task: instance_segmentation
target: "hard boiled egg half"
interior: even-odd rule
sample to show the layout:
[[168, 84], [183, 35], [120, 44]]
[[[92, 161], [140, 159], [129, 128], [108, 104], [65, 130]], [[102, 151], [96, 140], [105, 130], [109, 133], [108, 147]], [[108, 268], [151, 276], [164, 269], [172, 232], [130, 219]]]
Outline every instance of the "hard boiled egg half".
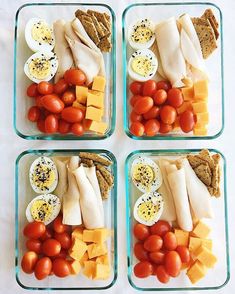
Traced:
[[45, 194], [50, 193], [54, 191], [58, 183], [58, 174], [57, 169], [55, 164], [50, 158], [43, 156], [41, 156], [34, 161], [31, 166], [30, 169], [29, 173], [30, 183], [32, 187], [35, 192], [41, 194]]
[[29, 222], [38, 221], [40, 221], [47, 225], [53, 221], [58, 215], [60, 212], [61, 207], [61, 203], [60, 199], [56, 195], [50, 194], [45, 194], [35, 197], [28, 205], [26, 211], [26, 217]]
[[131, 78], [136, 81], [144, 82], [152, 78], [155, 74], [157, 70], [158, 66], [158, 61], [155, 55], [151, 50], [147, 49], [142, 49], [134, 52], [131, 56], [128, 63], [128, 72]]

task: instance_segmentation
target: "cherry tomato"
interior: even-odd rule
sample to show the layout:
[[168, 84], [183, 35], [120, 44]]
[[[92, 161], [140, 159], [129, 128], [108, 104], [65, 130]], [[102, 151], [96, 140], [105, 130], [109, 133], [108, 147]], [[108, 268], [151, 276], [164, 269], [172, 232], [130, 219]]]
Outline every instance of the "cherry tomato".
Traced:
[[142, 97], [142, 98], [137, 100], [134, 105], [134, 111], [138, 114], [143, 114], [147, 112], [153, 107], [154, 103], [152, 98], [150, 97]]
[[88, 119], [83, 119], [83, 122], [82, 120], [84, 130], [89, 130], [90, 126], [92, 122], [92, 120]]
[[57, 258], [61, 258], [66, 259], [69, 254], [68, 254], [67, 250], [63, 249], [61, 249], [60, 253], [57, 255], [53, 257], [50, 258], [53, 260]]
[[50, 83], [46, 81], [42, 81], [38, 84], [37, 88], [38, 92], [43, 95], [45, 95], [52, 94], [54, 90], [53, 84]]
[[60, 243], [62, 248], [65, 249], [69, 249], [71, 246], [71, 239], [70, 235], [66, 232], [62, 232], [64, 233], [56, 233], [54, 234], [54, 238]]
[[35, 253], [40, 254], [41, 252], [41, 245], [42, 245], [40, 240], [32, 239], [28, 239], [26, 242], [26, 246], [29, 251], [34, 251]]
[[70, 127], [71, 127], [70, 123], [69, 123], [62, 119], [59, 120], [58, 128], [58, 132], [62, 134], [66, 134], [70, 132]]
[[172, 132], [173, 126], [170, 124], [166, 124], [162, 122], [160, 122], [160, 127], [159, 131], [161, 134], [165, 134], [170, 132], [171, 130]]
[[38, 130], [44, 133], [45, 133], [45, 120], [43, 119], [39, 119], [37, 122], [37, 126]]
[[176, 88], [171, 88], [168, 92], [167, 100], [168, 104], [174, 107], [174, 108], [178, 108], [179, 107], [183, 104], [184, 101], [182, 93], [180, 89]]
[[37, 95], [35, 98], [36, 106], [40, 108], [43, 108], [43, 103], [42, 102], [43, 96], [41, 95]]
[[42, 245], [42, 251], [46, 256], [50, 257], [53, 256], [57, 256], [55, 255], [59, 254], [60, 250], [61, 250], [61, 246], [60, 242], [54, 239], [48, 239], [44, 241]]
[[160, 105], [164, 104], [167, 99], [167, 92], [163, 89], [158, 89], [154, 94], [153, 96], [154, 102], [156, 105]]
[[149, 255], [149, 257], [150, 261], [151, 261], [158, 265], [161, 264], [165, 263], [164, 262], [164, 258], [165, 256], [164, 252], [160, 251], [154, 251], [156, 252], [151, 252]]
[[53, 265], [52, 267], [53, 273], [57, 276], [62, 278], [67, 276], [70, 275], [71, 271], [71, 267], [69, 262], [66, 260], [61, 258], [57, 258], [53, 261]]
[[71, 127], [71, 131], [74, 135], [81, 136], [84, 134], [84, 128], [82, 123], [73, 123]]
[[131, 97], [130, 100], [130, 104], [133, 108], [137, 100], [141, 99], [142, 98], [144, 97], [139, 95], [135, 95]]
[[143, 116], [139, 114], [136, 114], [133, 110], [130, 114], [130, 121], [133, 122], [139, 122], [137, 121], [141, 122], [143, 120]]
[[163, 265], [159, 265], [156, 269], [156, 276], [157, 278], [160, 282], [165, 284], [169, 282], [170, 278], [170, 277], [165, 268]]
[[29, 85], [27, 89], [27, 96], [33, 98], [37, 96], [39, 94], [37, 88], [37, 84], [35, 83], [33, 83]]
[[165, 105], [161, 108], [160, 112], [160, 116], [163, 123], [168, 124], [173, 124], [175, 122], [177, 115], [176, 109], [173, 107], [169, 105]]
[[147, 121], [144, 126], [145, 128], [145, 132], [147, 136], [155, 136], [158, 132], [160, 128], [160, 124], [158, 120], [156, 119], [151, 119]]
[[136, 277], [141, 278], [145, 278], [151, 275], [153, 271], [153, 267], [151, 263], [147, 261], [142, 261], [138, 263], [134, 266], [134, 273]]
[[24, 254], [24, 255], [21, 262], [21, 267], [24, 272], [28, 274], [29, 274], [33, 273], [35, 266], [38, 260], [38, 255], [33, 251], [29, 251]]
[[166, 248], [168, 250], [175, 250], [177, 246], [177, 240], [175, 234], [172, 232], [168, 232], [164, 235], [163, 239], [164, 243], [164, 248]]
[[35, 276], [38, 280], [41, 280], [45, 278], [49, 275], [50, 275], [52, 268], [52, 263], [50, 258], [48, 257], [42, 257], [41, 260], [40, 258], [36, 264], [34, 272]]
[[61, 98], [65, 105], [72, 105], [72, 103], [76, 100], [75, 93], [73, 91], [69, 90], [67, 91], [65, 91], [62, 96], [62, 98]]
[[145, 82], [143, 86], [143, 96], [148, 96], [152, 97], [154, 93], [155, 93], [157, 89], [157, 85], [155, 81], [153, 80], [149, 80]]
[[54, 86], [54, 93], [58, 94], [62, 94], [63, 93], [67, 90], [69, 85], [68, 84], [63, 78], [59, 80]]
[[37, 122], [40, 116], [40, 110], [37, 106], [33, 106], [29, 108], [28, 113], [28, 120], [30, 120], [32, 122]]
[[71, 123], [81, 122], [84, 117], [83, 111], [81, 109], [74, 107], [71, 106], [64, 108], [61, 114], [62, 118], [63, 119], [68, 122]]
[[147, 251], [152, 252], [157, 251], [161, 249], [163, 244], [163, 241], [161, 237], [157, 235], [150, 235], [144, 242], [144, 247]]
[[150, 236], [149, 227], [143, 224], [138, 223], [134, 225], [133, 231], [134, 235], [137, 239], [142, 241], [146, 239], [146, 238]]
[[133, 95], [142, 95], [143, 83], [135, 81], [133, 82], [129, 85], [129, 88]]
[[181, 114], [180, 113], [179, 122], [180, 126], [183, 132], [187, 133], [193, 130], [195, 123], [194, 115], [192, 111], [190, 110], [186, 110], [186, 111]]
[[167, 93], [171, 87], [170, 83], [166, 81], [160, 81], [158, 82], [157, 83], [157, 89], [164, 89]]
[[148, 253], [144, 248], [143, 244], [141, 242], [137, 242], [134, 246], [134, 253], [136, 257], [139, 261], [149, 260]]
[[53, 233], [52, 229], [51, 229], [47, 227], [45, 233], [41, 236], [40, 240], [42, 241], [46, 241], [45, 240], [53, 238]]
[[153, 106], [149, 111], [143, 114], [144, 119], [147, 120], [157, 118], [159, 114], [160, 110], [161, 109], [157, 106]]
[[64, 108], [64, 104], [62, 100], [60, 99], [58, 95], [54, 94], [49, 94], [51, 95], [47, 95], [43, 96], [42, 101], [43, 107], [47, 109], [49, 111], [53, 113], [60, 113]]
[[62, 233], [69, 230], [69, 226], [68, 225], [64, 225], [62, 222], [62, 216], [60, 215], [58, 215], [54, 221], [53, 224], [53, 228], [56, 233]]
[[140, 135], [141, 137], [144, 133], [144, 125], [140, 122], [133, 122], [130, 126], [130, 130], [131, 134], [132, 134], [139, 137]]
[[189, 263], [190, 261], [190, 254], [189, 250], [186, 246], [180, 245], [176, 248], [176, 250], [178, 253], [181, 259], [181, 262], [184, 263]]
[[86, 77], [84, 73], [81, 70], [77, 69], [70, 69], [66, 71], [64, 75], [64, 79], [68, 84], [77, 85], [83, 85], [86, 81]]
[[58, 130], [58, 118], [53, 114], [51, 114], [47, 116], [45, 120], [45, 132], [49, 134], [52, 134], [57, 132]]
[[169, 223], [168, 222], [163, 220], [160, 220], [155, 223], [155, 224], [150, 227], [150, 230], [151, 234], [155, 234], [160, 236], [163, 237], [167, 232], [171, 231], [171, 227]]
[[31, 239], [37, 239], [41, 237], [45, 232], [46, 231], [46, 227], [44, 223], [43, 222], [39, 222], [35, 221], [34, 222], [28, 223], [24, 228], [23, 232], [24, 236], [25, 236]]
[[165, 258], [165, 267], [166, 271], [169, 275], [173, 277], [177, 277], [179, 274], [181, 269], [182, 263], [179, 254], [175, 251], [170, 251], [166, 253]]

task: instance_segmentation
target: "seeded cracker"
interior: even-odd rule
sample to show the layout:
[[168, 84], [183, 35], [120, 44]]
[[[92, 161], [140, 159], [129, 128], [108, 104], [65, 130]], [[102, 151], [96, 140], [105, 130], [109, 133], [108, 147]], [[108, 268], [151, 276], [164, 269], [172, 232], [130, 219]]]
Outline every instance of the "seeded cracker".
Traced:
[[79, 157], [83, 159], [83, 158], [90, 159], [96, 162], [103, 164], [103, 165], [108, 166], [112, 165], [112, 161], [109, 160], [104, 157], [94, 153], [84, 152], [80, 152], [79, 155]]
[[91, 17], [90, 20], [91, 18], [91, 22], [86, 20], [87, 19], [86, 15], [85, 17], [82, 16], [80, 21], [81, 21], [82, 24], [84, 28], [89, 36], [97, 46], [100, 42], [100, 39], [98, 35], [98, 33], [94, 24], [92, 21]]
[[111, 189], [112, 185], [113, 187], [114, 182], [114, 178], [110, 171], [108, 170], [103, 166], [99, 164], [97, 164], [96, 167], [100, 172], [105, 179]]
[[98, 181], [100, 188], [102, 199], [107, 199], [109, 195], [110, 188], [108, 184], [103, 176], [100, 172], [101, 171], [97, 170], [96, 173]]

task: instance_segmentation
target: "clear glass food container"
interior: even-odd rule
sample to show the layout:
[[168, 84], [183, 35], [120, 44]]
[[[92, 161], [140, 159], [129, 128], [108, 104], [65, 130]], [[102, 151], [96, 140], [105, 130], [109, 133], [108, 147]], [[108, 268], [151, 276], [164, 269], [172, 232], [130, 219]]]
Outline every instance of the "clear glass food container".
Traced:
[[[205, 140], [217, 138], [222, 133], [224, 126], [224, 84], [223, 61], [223, 30], [222, 13], [219, 7], [212, 3], [204, 2], [185, 2], [167, 3], [163, 2], [161, 3], [136, 3], [128, 6], [124, 11], [122, 17], [122, 22], [123, 70], [123, 86], [124, 108], [124, 126], [126, 134], [133, 139], [142, 140]], [[217, 48], [209, 58], [205, 60], [206, 69], [209, 76], [209, 94], [208, 105], [209, 117], [208, 134], [205, 136], [196, 136], [191, 133], [185, 133], [176, 130], [166, 134], [158, 134], [152, 138], [145, 135], [138, 137], [130, 133], [130, 123], [129, 116], [132, 109], [129, 102], [132, 95], [128, 88], [131, 81], [128, 72], [128, 59], [135, 50], [130, 47], [128, 40], [128, 29], [131, 23], [143, 18], [149, 18], [156, 23], [160, 22], [174, 16], [177, 17], [187, 12], [191, 17], [200, 17], [207, 8], [212, 9], [219, 24], [219, 37], [217, 41]]]
[[[26, 139], [55, 140], [95, 140], [104, 139], [112, 135], [115, 127], [115, 123], [116, 111], [115, 107], [116, 101], [116, 34], [115, 15], [112, 9], [107, 4], [75, 3], [55, 3], [31, 3], [21, 6], [16, 13], [15, 22], [14, 56], [14, 128], [16, 133], [21, 137]], [[29, 19], [36, 17], [44, 19], [51, 25], [56, 19], [72, 20], [75, 16], [75, 10], [80, 9], [86, 10], [89, 9], [107, 13], [111, 17], [112, 27], [112, 52], [103, 54], [104, 58], [106, 74], [106, 83], [103, 121], [107, 123], [108, 127], [106, 131], [103, 135], [89, 131], [86, 131], [83, 136], [76, 136], [70, 133], [71, 134], [62, 135], [58, 133], [53, 135], [42, 133], [38, 130], [36, 124], [28, 121], [27, 116], [28, 109], [33, 105], [34, 99], [28, 98], [26, 94], [27, 87], [32, 83], [27, 77], [24, 72], [24, 65], [26, 61], [33, 53], [28, 47], [24, 35], [25, 25]]]
[[138, 261], [134, 255], [133, 247], [136, 242], [136, 239], [133, 234], [133, 227], [136, 222], [133, 216], [133, 208], [136, 200], [142, 194], [134, 185], [131, 179], [130, 172], [133, 160], [139, 156], [145, 156], [153, 160], [155, 160], [161, 157], [173, 159], [182, 155], [199, 153], [200, 149], [176, 149], [174, 150], [138, 150], [129, 154], [126, 160], [125, 167], [126, 189], [126, 214], [127, 236], [127, 253], [128, 279], [131, 286], [136, 289], [144, 291], [184, 291], [220, 289], [227, 284], [230, 278], [229, 244], [228, 231], [227, 199], [226, 186], [226, 161], [223, 155], [219, 151], [212, 149], [208, 151], [215, 153], [219, 153], [221, 156], [221, 196], [218, 198], [212, 197], [212, 206], [214, 213], [214, 217], [211, 219], [205, 220], [211, 229], [210, 236], [209, 238], [213, 240], [213, 252], [217, 258], [217, 262], [213, 268], [208, 270], [205, 277], [195, 284], [191, 284], [184, 269], [177, 278], [171, 278], [167, 284], [160, 283], [155, 276], [142, 279], [135, 277], [133, 270], [134, 266]]
[[[112, 153], [106, 150], [29, 150], [20, 154], [16, 160], [15, 173], [15, 274], [17, 283], [24, 289], [33, 290], [96, 290], [96, 291], [112, 287], [116, 281], [117, 277], [117, 166], [116, 159]], [[46, 156], [51, 157], [55, 156], [66, 157], [76, 155], [81, 151], [97, 153], [112, 161], [111, 171], [114, 176], [114, 186], [108, 199], [103, 202], [105, 218], [105, 227], [111, 230], [111, 236], [107, 241], [108, 253], [111, 265], [111, 274], [109, 279], [105, 280], [91, 280], [85, 277], [82, 273], [77, 276], [70, 276], [63, 278], [57, 278], [56, 276], [52, 276], [40, 281], [35, 278], [34, 274], [25, 274], [21, 268], [21, 260], [23, 255], [26, 251], [25, 243], [27, 239], [23, 234], [23, 229], [27, 222], [25, 214], [26, 208], [28, 204], [36, 194], [31, 187], [29, 179], [29, 169], [33, 161], [40, 156]]]

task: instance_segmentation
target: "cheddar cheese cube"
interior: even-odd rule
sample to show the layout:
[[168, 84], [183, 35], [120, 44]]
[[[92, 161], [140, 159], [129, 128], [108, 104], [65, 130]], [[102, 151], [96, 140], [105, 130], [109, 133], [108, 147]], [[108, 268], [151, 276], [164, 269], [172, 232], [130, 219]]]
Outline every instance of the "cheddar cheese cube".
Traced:
[[189, 232], [179, 229], [175, 229], [174, 232], [177, 240], [177, 244], [179, 245], [188, 246], [189, 238]]
[[206, 80], [199, 80], [194, 83], [194, 98], [197, 100], [207, 100], [208, 96], [208, 81]]
[[186, 111], [187, 110], [192, 110], [192, 103], [190, 101], [187, 101], [183, 102], [183, 104], [178, 108], [177, 109], [177, 113], [180, 114]]
[[196, 237], [203, 238], [207, 238], [211, 230], [210, 229], [206, 224], [201, 221], [199, 221], [194, 228], [192, 232], [192, 235]]
[[213, 255], [213, 253], [204, 246], [202, 245], [194, 252], [194, 256], [204, 265], [208, 268], [210, 268], [214, 267], [214, 266], [217, 261], [217, 259], [215, 255]]
[[78, 102], [82, 104], [86, 104], [87, 97], [88, 93], [88, 88], [84, 86], [76, 86], [76, 98]]
[[83, 232], [83, 241], [86, 242], [94, 242], [94, 230], [89, 230], [85, 229]]
[[209, 122], [209, 113], [207, 112], [203, 112], [205, 113], [197, 113], [196, 116], [197, 122], [204, 122], [206, 124], [210, 123]]
[[201, 102], [193, 102], [192, 105], [194, 113], [201, 113], [208, 112], [208, 110], [207, 103], [203, 101], [199, 101]]
[[74, 260], [70, 263], [71, 267], [71, 274], [76, 275], [80, 273], [81, 269], [81, 265], [79, 261], [78, 260]]
[[182, 91], [183, 97], [185, 102], [186, 101], [190, 101], [194, 99], [194, 87], [192, 86], [188, 87], [185, 87], [181, 89]]
[[99, 122], [101, 121], [102, 115], [102, 110], [94, 107], [92, 106], [88, 106], [86, 110], [86, 114], [85, 118], [88, 119], [93, 120]]
[[98, 133], [103, 134], [105, 133], [108, 127], [106, 123], [105, 122], [101, 122], [91, 121], [91, 122], [88, 128], [90, 130]]
[[95, 261], [85, 261], [84, 264], [84, 268], [83, 273], [87, 278], [92, 279], [93, 279], [95, 275], [96, 263]]
[[72, 105], [72, 106], [80, 109], [85, 113], [86, 110], [86, 106], [78, 102], [79, 101], [74, 101]]
[[189, 251], [193, 253], [202, 245], [209, 249], [210, 250], [212, 250], [212, 246], [213, 244], [211, 239], [205, 239], [194, 237], [190, 237], [189, 240]]
[[101, 109], [104, 107], [104, 102], [103, 98], [100, 97], [100, 96], [92, 94], [93, 93], [88, 93], [87, 98], [87, 106], [93, 106], [98, 108]]
[[102, 92], [104, 92], [105, 88], [106, 81], [104, 77], [102, 76], [98, 76], [94, 77], [94, 78], [92, 86], [92, 90], [96, 90]]
[[95, 229], [94, 232], [93, 239], [94, 241], [92, 242], [101, 244], [103, 243], [107, 240], [108, 234], [108, 229], [104, 228], [100, 228], [102, 229]]
[[87, 251], [86, 251], [82, 257], [79, 261], [82, 267], [84, 267], [85, 260], [86, 261], [89, 259]]
[[203, 278], [206, 274], [206, 268], [197, 260], [187, 271], [187, 273], [186, 273], [192, 284], [194, 284], [196, 283]]
[[109, 259], [108, 254], [104, 254], [106, 255], [102, 255], [96, 258], [96, 263], [101, 263], [102, 264], [109, 265]]
[[107, 247], [105, 243], [100, 244], [92, 243], [87, 246], [87, 250], [89, 259], [91, 259], [95, 257], [103, 255], [107, 253]]
[[72, 233], [72, 238], [73, 240], [77, 238], [78, 239], [83, 240], [83, 230], [85, 230], [81, 227], [78, 227], [74, 229]]
[[87, 251], [88, 247], [85, 242], [84, 242], [81, 240], [77, 238], [76, 237], [73, 241], [72, 247], [71, 247], [69, 255], [74, 259], [76, 260], [80, 260], [83, 256], [86, 251]]
[[111, 273], [111, 270], [109, 265], [108, 265], [97, 263], [95, 268], [94, 277], [95, 280], [105, 280], [109, 278]]
[[193, 132], [194, 135], [197, 136], [206, 136], [208, 131], [207, 132], [207, 128], [206, 126], [202, 127], [204, 126], [199, 126], [201, 127], [196, 128], [198, 127], [194, 127]]
[[90, 93], [99, 97], [99, 98], [104, 100], [104, 92], [102, 92], [95, 90], [90, 90], [89, 88], [88, 93]]

